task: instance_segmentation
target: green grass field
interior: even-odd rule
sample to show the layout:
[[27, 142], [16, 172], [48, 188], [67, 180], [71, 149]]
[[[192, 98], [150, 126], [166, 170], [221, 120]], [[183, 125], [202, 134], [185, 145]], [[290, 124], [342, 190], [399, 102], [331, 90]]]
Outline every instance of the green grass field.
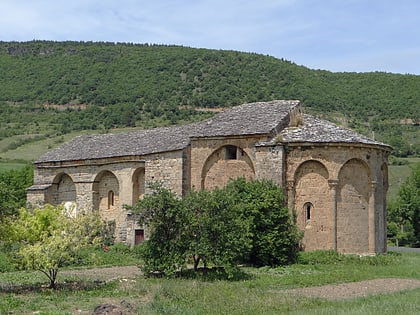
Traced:
[[[116, 280], [96, 288], [51, 290], [43, 288], [36, 290], [13, 293], [0, 291], [0, 314], [90, 314], [99, 303], [126, 304], [136, 310], [136, 314], [318, 314], [417, 314], [420, 309], [420, 289], [410, 290], [390, 294], [386, 294], [334, 301], [324, 299], [290, 295], [286, 293], [287, 289], [351, 282], [369, 279], [384, 278], [405, 278], [420, 279], [420, 254], [404, 253], [373, 257], [354, 257], [342, 260], [331, 260], [327, 257], [323, 262], [307, 264], [298, 264], [276, 268], [242, 268], [243, 274], [234, 280], [213, 279], [200, 277], [192, 278], [147, 278], [139, 276], [133, 280]], [[40, 283], [42, 276], [33, 272], [0, 273], [0, 283], [3, 287], [6, 283]], [[60, 281], [67, 280], [60, 277]]]
[[388, 169], [389, 186], [388, 195], [388, 200], [391, 200], [395, 198], [401, 185], [408, 176], [410, 176], [412, 170], [411, 167], [416, 163], [420, 163], [420, 158], [402, 158], [400, 159], [409, 162], [405, 165], [390, 165]]

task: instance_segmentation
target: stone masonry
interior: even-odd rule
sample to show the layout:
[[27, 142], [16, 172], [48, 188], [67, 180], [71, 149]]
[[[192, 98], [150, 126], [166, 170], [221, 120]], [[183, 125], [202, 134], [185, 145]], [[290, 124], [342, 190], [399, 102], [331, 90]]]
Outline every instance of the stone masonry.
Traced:
[[98, 211], [103, 219], [114, 224], [116, 241], [133, 245], [141, 241], [148, 234], [131, 213], [124, 209], [124, 205], [131, 205], [148, 192], [148, 182], [160, 181], [180, 197], [191, 189], [211, 189], [224, 186], [229, 180], [238, 177], [249, 179], [268, 179], [283, 187], [290, 211], [296, 213], [298, 227], [304, 232], [302, 245], [305, 250], [330, 249], [345, 253], [370, 254], [386, 252], [386, 194], [388, 186], [387, 163], [390, 147], [328, 122], [309, 115], [303, 115], [299, 101], [272, 101], [240, 105], [230, 109], [202, 122], [187, 125], [136, 131], [127, 133], [80, 136], [47, 153], [35, 162], [34, 185], [28, 189], [28, 203], [34, 207], [49, 203], [54, 205], [69, 204], [75, 205], [75, 211]]

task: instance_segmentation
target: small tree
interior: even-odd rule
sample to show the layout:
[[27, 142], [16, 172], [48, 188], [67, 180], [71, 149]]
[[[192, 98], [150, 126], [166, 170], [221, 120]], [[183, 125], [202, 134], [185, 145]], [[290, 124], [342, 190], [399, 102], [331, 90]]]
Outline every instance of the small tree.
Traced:
[[197, 270], [201, 260], [206, 268], [209, 264], [210, 265], [223, 267], [229, 273], [240, 261], [245, 253], [249, 252], [251, 245], [251, 236], [249, 232], [249, 221], [241, 215], [241, 210], [234, 195], [225, 189], [217, 189], [210, 191], [190, 192], [183, 200], [185, 210], [189, 219], [184, 234], [188, 248], [187, 252], [189, 257], [192, 257], [194, 262], [194, 269]]
[[229, 276], [239, 262], [244, 261], [257, 265], [277, 265], [291, 263], [296, 257], [301, 237], [284, 203], [282, 190], [272, 182], [264, 181], [255, 181], [247, 182], [243, 179], [238, 179], [228, 184], [225, 188], [211, 191], [191, 191], [182, 199], [176, 197], [173, 193], [159, 185], [153, 184], [154, 192], [137, 203], [132, 209], [140, 215], [140, 224], [146, 224], [150, 229], [151, 237], [144, 245], [143, 259], [145, 272], [159, 271], [166, 274], [170, 274], [184, 267], [188, 259], [192, 258], [195, 271], [202, 262], [204, 267], [211, 266], [223, 267]]
[[149, 227], [150, 231], [150, 238], [143, 246], [143, 256], [144, 264], [142, 269], [146, 273], [158, 271], [167, 274], [172, 274], [186, 264], [185, 257], [185, 245], [183, 242], [182, 233], [186, 225], [181, 202], [171, 191], [165, 188], [160, 183], [153, 183], [149, 185], [153, 192], [149, 195], [147, 195], [131, 209], [139, 215], [139, 222]]
[[391, 220], [399, 224], [407, 224], [406, 230], [412, 232], [411, 243], [416, 247], [420, 246], [420, 163], [417, 163], [414, 167], [410, 176], [404, 181], [399, 190], [396, 202], [391, 204], [389, 216]]
[[150, 239], [144, 244], [143, 253], [144, 264], [143, 269], [146, 273], [156, 271], [171, 274], [185, 267], [189, 258], [193, 258], [195, 271], [200, 263], [203, 262], [205, 266], [215, 266], [222, 267], [229, 273], [239, 260], [243, 253], [249, 250], [248, 224], [242, 220], [234, 199], [223, 190], [191, 192], [183, 199], [178, 198], [170, 191], [160, 185], [152, 184], [153, 193], [146, 196], [133, 207], [134, 211], [140, 213], [140, 224], [146, 224], [150, 229]]
[[96, 213], [88, 213], [80, 215], [75, 218], [70, 218], [63, 214], [63, 208], [48, 205], [41, 209], [35, 209], [33, 213], [29, 212], [25, 209], [21, 209], [18, 218], [13, 223], [11, 227], [10, 241], [19, 243], [20, 247], [17, 255], [19, 264], [23, 269], [40, 271], [49, 278], [49, 288], [55, 288], [58, 271], [64, 264], [72, 261], [80, 248], [89, 245], [102, 243], [101, 233], [104, 226]]

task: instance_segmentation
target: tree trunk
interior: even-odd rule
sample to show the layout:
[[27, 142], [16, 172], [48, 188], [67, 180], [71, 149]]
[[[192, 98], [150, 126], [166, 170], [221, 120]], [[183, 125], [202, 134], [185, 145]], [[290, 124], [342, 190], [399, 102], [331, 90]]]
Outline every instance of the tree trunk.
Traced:
[[200, 257], [197, 255], [193, 255], [194, 265], [194, 271], [197, 271], [198, 270], [198, 266], [200, 261]]

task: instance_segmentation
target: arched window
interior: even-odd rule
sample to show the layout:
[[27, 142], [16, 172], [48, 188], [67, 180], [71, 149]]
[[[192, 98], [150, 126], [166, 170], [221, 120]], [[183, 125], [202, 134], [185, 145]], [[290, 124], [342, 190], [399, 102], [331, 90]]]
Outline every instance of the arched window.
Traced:
[[313, 204], [309, 202], [306, 202], [303, 207], [304, 212], [306, 221], [306, 224], [309, 224], [310, 222], [313, 208]]
[[110, 209], [113, 205], [114, 207], [114, 193], [111, 189], [108, 193], [108, 209]]

